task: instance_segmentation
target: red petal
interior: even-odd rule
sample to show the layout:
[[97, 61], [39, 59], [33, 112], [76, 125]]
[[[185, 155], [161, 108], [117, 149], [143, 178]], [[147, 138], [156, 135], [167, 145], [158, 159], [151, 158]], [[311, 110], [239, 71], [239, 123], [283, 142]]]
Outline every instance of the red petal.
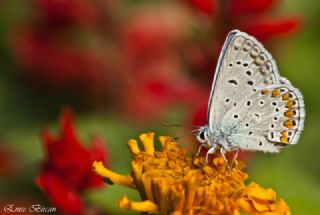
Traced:
[[[74, 188], [80, 190], [85, 189], [88, 185], [88, 181], [92, 173], [91, 169], [92, 161], [90, 160], [90, 156], [89, 151], [82, 146], [75, 135], [73, 124], [73, 118], [71, 110], [67, 108], [65, 108], [62, 113], [60, 118], [61, 130], [62, 135], [58, 140], [53, 140], [44, 132], [45, 141], [49, 143], [47, 148], [49, 156], [48, 163], [44, 166], [48, 166], [54, 169], [57, 174], [64, 178], [65, 183]], [[45, 169], [48, 167], [44, 167]]]
[[27, 68], [28, 76], [34, 83], [44, 88], [49, 88], [54, 87], [61, 90], [66, 88], [70, 90], [76, 88], [77, 92], [92, 92], [100, 86], [105, 79], [107, 67], [106, 59], [100, 58], [94, 50], [88, 50], [69, 41], [65, 37], [62, 41], [55, 28], [46, 28], [38, 29], [26, 26], [25, 28], [14, 31], [11, 36], [12, 40], [11, 44], [15, 56], [22, 65]]
[[215, 14], [216, 10], [216, 2], [213, 0], [188, 0], [189, 4], [191, 5], [202, 12], [207, 13], [205, 14], [211, 15], [211, 16]]
[[245, 13], [256, 13], [258, 14], [263, 12], [267, 10], [276, 3], [275, 2], [274, 0], [232, 0], [231, 3], [230, 8], [231, 6], [230, 11], [232, 16], [237, 16], [241, 15]]
[[207, 116], [207, 106], [208, 106], [207, 102], [201, 102], [203, 103], [199, 104], [193, 112], [191, 116], [191, 119], [192, 125], [199, 126], [204, 126], [206, 124]]
[[44, 192], [48, 197], [54, 206], [55, 205], [62, 213], [67, 214], [81, 214], [81, 213], [83, 209], [83, 204], [78, 194], [73, 188], [69, 187], [64, 183], [64, 179], [62, 179], [54, 173], [50, 171], [46, 171], [36, 179], [36, 183]]
[[90, 152], [90, 156], [92, 161], [97, 160], [99, 160], [103, 162], [107, 162], [107, 154], [106, 150], [105, 143], [102, 138], [95, 136], [93, 140], [92, 147]]
[[41, 139], [43, 143], [46, 148], [51, 146], [52, 143], [56, 141], [55, 140], [53, 136], [48, 132], [46, 128], [42, 131], [41, 132]]
[[59, 25], [74, 24], [81, 24], [88, 25], [93, 24], [98, 21], [98, 17], [99, 15], [97, 9], [90, 1], [76, 0], [35, 0], [36, 5], [38, 10], [50, 23]]
[[68, 140], [72, 140], [73, 144], [75, 142], [77, 142], [74, 132], [73, 123], [73, 115], [72, 110], [67, 107], [65, 107], [62, 111], [61, 115], [60, 116], [60, 123], [61, 133], [64, 138], [68, 138]]
[[297, 29], [300, 25], [300, 19], [290, 17], [292, 18], [284, 18], [276, 20], [267, 19], [258, 21], [247, 25], [247, 26], [242, 29], [249, 34], [254, 36], [259, 40], [264, 40], [272, 36], [285, 34], [293, 31]]

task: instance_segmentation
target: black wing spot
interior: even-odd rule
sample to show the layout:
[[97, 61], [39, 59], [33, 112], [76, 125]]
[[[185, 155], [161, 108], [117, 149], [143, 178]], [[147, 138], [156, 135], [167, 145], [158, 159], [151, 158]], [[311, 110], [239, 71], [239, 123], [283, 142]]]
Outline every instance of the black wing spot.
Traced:
[[254, 83], [253, 81], [249, 80], [247, 83], [247, 84], [252, 86]]
[[240, 65], [241, 63], [241, 61], [237, 61], [237, 65]]
[[229, 99], [224, 100], [226, 101], [227, 104], [230, 100], [231, 99]]
[[296, 126], [296, 121], [294, 119], [292, 122], [293, 126]]
[[264, 103], [264, 101], [262, 100], [259, 102], [262, 106]]
[[248, 127], [249, 127], [249, 123], [246, 123], [245, 126]]
[[246, 71], [246, 74], [249, 76], [253, 75], [252, 74], [252, 72], [250, 71]]
[[261, 116], [257, 113], [254, 114], [254, 115], [259, 118]]
[[274, 132], [271, 132], [271, 138], [274, 139]]
[[278, 112], [279, 112], [279, 108], [276, 108], [275, 111]]
[[235, 106], [238, 104], [235, 102], [234, 105]]
[[238, 85], [237, 81], [235, 80], [230, 80], [228, 81], [231, 85], [232, 84]]
[[273, 124], [271, 124], [271, 128], [274, 128], [276, 126]]
[[232, 117], [237, 118], [238, 118], [238, 114], [237, 116], [236, 114]]
[[260, 140], [259, 145], [262, 146], [262, 142]]
[[246, 67], [248, 66], [248, 63], [244, 63], [243, 66]]
[[251, 105], [251, 101], [247, 101], [246, 105], [247, 103], [247, 106], [249, 106]]
[[231, 63], [229, 63], [229, 67], [232, 67], [234, 65]]
[[253, 132], [249, 132], [248, 135], [252, 135]]
[[276, 117], [272, 118], [276, 121], [279, 119]]
[[272, 102], [272, 105], [275, 106], [277, 105], [277, 102]]
[[289, 130], [288, 135], [291, 136], [292, 134], [291, 130], [290, 132]]

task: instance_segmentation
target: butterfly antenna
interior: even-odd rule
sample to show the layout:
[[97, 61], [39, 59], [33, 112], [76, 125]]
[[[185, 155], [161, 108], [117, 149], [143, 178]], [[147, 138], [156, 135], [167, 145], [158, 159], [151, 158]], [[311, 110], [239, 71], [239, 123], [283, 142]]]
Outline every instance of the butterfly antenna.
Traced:
[[161, 123], [162, 126], [169, 127], [181, 126], [185, 126], [181, 124], [176, 124], [166, 123]]
[[184, 135], [172, 138], [175, 142], [176, 141], [187, 136], [192, 135], [198, 131], [200, 129], [196, 129]]
[[173, 137], [172, 140], [175, 141], [179, 140], [191, 134], [186, 134], [181, 136], [175, 137]]
[[203, 126], [194, 125], [191, 126], [196, 129], [199, 129]]

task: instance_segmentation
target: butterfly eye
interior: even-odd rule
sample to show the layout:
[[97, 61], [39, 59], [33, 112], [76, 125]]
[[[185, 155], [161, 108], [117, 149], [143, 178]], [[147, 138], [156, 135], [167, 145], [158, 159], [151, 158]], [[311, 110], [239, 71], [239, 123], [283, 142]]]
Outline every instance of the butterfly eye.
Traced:
[[204, 131], [202, 131], [199, 133], [199, 137], [201, 140], [205, 140], [205, 136]]

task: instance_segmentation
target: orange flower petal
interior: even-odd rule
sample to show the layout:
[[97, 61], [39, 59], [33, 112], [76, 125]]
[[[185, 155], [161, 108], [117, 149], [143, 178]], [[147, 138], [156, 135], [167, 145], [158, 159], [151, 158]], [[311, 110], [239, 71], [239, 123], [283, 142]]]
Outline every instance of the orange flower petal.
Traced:
[[276, 193], [271, 189], [270, 188], [266, 189], [261, 188], [258, 184], [252, 183], [248, 186], [248, 189], [247, 194], [249, 198], [254, 198], [262, 200], [271, 201], [275, 201], [276, 199]]

